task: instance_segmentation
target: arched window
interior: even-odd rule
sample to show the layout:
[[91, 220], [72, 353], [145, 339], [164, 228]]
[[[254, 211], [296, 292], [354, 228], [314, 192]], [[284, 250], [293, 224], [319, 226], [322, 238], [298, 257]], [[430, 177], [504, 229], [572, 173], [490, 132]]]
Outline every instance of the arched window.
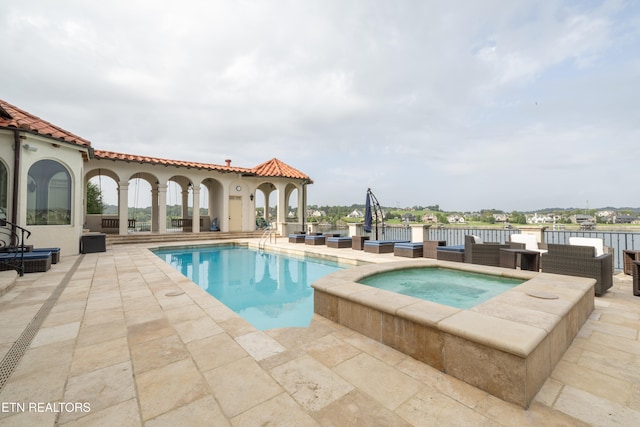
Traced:
[[50, 160], [40, 160], [32, 165], [28, 172], [27, 195], [27, 225], [67, 225], [71, 223], [71, 178], [66, 168], [56, 161]]
[[3, 219], [7, 211], [7, 206], [8, 200], [7, 202], [8, 186], [8, 176], [7, 169], [3, 162], [0, 161], [0, 215]]

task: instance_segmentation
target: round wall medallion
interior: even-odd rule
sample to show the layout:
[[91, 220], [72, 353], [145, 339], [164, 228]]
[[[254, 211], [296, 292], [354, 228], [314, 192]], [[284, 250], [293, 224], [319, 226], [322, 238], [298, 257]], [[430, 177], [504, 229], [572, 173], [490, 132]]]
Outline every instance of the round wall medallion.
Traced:
[[239, 193], [242, 189], [242, 188], [239, 184], [237, 187], [236, 185], [236, 189]]

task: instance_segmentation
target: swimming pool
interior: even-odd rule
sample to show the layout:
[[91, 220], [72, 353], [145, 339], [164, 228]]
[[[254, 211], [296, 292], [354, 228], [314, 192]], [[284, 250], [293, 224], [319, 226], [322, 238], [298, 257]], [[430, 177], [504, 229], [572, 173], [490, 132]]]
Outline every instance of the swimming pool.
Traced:
[[425, 267], [395, 270], [374, 275], [363, 278], [358, 282], [366, 285], [462, 309], [467, 309], [490, 299], [524, 282], [524, 280], [442, 268], [429, 268]]
[[313, 315], [313, 290], [310, 284], [321, 277], [344, 268], [338, 263], [320, 259], [291, 256], [260, 251], [237, 245], [211, 245], [177, 248], [160, 248], [153, 251], [159, 257], [260, 330], [287, 327], [308, 327]]

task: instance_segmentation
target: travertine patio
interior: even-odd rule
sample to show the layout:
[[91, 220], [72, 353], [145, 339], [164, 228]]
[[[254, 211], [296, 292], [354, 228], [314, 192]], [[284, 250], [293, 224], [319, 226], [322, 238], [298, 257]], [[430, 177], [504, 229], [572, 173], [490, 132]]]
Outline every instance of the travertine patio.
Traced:
[[[6, 382], [0, 393], [0, 425], [170, 425], [367, 425], [397, 426], [404, 425], [553, 425], [640, 426], [640, 298], [632, 296], [630, 276], [616, 275], [613, 288], [603, 297], [595, 299], [595, 309], [536, 397], [528, 410], [503, 401], [349, 329], [317, 316], [309, 327], [259, 332], [147, 250], [151, 245], [115, 245], [105, 253], [66, 257], [48, 272], [25, 275], [0, 298], [0, 346]], [[307, 247], [303, 250], [379, 262], [404, 261], [390, 254], [379, 255], [322, 246]], [[24, 342], [24, 330], [35, 335], [14, 368], [14, 342]], [[38, 327], [38, 311], [50, 304], [52, 308]], [[282, 239], [279, 248], [303, 249]]]

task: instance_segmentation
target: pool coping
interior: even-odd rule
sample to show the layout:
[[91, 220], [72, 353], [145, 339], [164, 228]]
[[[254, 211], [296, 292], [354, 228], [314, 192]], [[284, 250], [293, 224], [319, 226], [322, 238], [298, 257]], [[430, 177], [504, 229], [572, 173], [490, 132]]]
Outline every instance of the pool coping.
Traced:
[[[505, 400], [527, 408], [594, 308], [594, 279], [584, 278], [428, 259], [414, 259], [409, 261], [364, 265], [335, 272], [314, 282], [314, 309], [316, 313], [396, 349], [453, 376]], [[439, 267], [527, 280], [522, 284], [470, 309], [459, 309], [371, 287], [356, 282], [367, 276], [392, 270], [417, 267]]]

